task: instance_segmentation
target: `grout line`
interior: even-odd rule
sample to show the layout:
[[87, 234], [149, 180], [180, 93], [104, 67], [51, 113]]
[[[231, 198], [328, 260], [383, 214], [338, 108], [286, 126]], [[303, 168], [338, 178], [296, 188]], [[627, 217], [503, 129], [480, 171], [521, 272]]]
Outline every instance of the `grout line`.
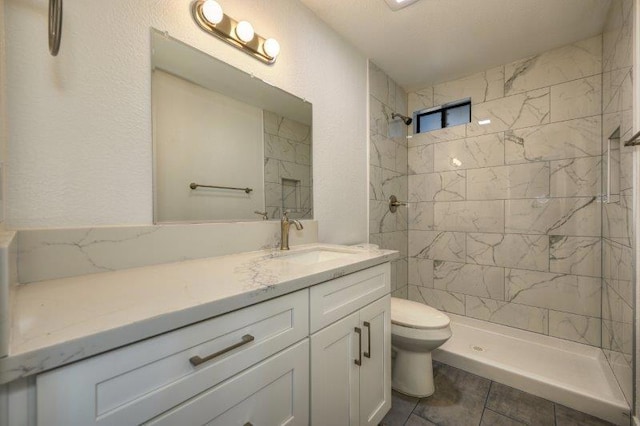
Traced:
[[[591, 115], [556, 121], [545, 123], [541, 123], [529, 126], [499, 130], [471, 136], [460, 137], [456, 137], [452, 139], [446, 139], [438, 140], [428, 143], [421, 143], [411, 144], [410, 147], [414, 147], [440, 144], [478, 138], [493, 135], [497, 135], [504, 132], [506, 138], [506, 132], [513, 131], [519, 131], [556, 124], [572, 122], [589, 119], [600, 119], [600, 124], [602, 124], [602, 114], [594, 114], [596, 115]], [[417, 134], [419, 135], [429, 133], [429, 132]], [[615, 113], [607, 113], [610, 114], [617, 114]], [[457, 126], [453, 126], [452, 128]]]
[[486, 395], [484, 403], [483, 408], [482, 414], [480, 418], [479, 424], [481, 424], [486, 410], [489, 397], [494, 384], [494, 381], [490, 381], [490, 385]]
[[[557, 158], [541, 159], [533, 161], [529, 161], [518, 163], [505, 164], [487, 165], [476, 167], [472, 167], [449, 169], [442, 169], [418, 173], [411, 173], [406, 176], [412, 176], [429, 175], [451, 173], [456, 173], [472, 171], [512, 167], [522, 167], [538, 165], [538, 166], [545, 165], [549, 168], [550, 174], [550, 181], [551, 179], [551, 163], [562, 162], [570, 160], [599, 159], [603, 156], [601, 153], [596, 155], [592, 155], [572, 156], [564, 158]], [[393, 170], [371, 164], [368, 165], [371, 167], [376, 167], [396, 173], [400, 173]], [[549, 192], [551, 192], [551, 185], [549, 182]]]

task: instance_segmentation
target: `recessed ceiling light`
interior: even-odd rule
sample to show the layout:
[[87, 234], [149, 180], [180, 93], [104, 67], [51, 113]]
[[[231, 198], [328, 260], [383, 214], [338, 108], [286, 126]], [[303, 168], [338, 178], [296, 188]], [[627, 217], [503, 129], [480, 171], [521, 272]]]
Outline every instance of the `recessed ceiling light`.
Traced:
[[478, 121], [478, 124], [481, 125], [487, 125], [491, 123], [491, 120], [489, 119], [484, 119], [486, 120], [482, 120]]
[[395, 11], [408, 6], [416, 2], [418, 0], [385, 0], [385, 1], [390, 8], [394, 11]]

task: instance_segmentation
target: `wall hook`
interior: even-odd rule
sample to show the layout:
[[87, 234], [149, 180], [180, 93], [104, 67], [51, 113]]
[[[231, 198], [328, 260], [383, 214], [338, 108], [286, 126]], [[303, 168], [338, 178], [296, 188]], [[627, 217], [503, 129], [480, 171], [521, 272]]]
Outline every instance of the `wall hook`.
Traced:
[[49, 49], [52, 56], [57, 56], [60, 47], [62, 26], [63, 8], [63, 0], [49, 0], [49, 14], [48, 27]]

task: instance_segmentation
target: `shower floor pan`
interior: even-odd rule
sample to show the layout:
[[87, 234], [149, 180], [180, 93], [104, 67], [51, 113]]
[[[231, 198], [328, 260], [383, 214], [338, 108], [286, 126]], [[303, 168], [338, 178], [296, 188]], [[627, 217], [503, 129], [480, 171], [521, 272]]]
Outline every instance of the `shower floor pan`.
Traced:
[[629, 425], [629, 407], [605, 357], [604, 353], [598, 348], [452, 314], [447, 314], [451, 317], [452, 338], [433, 353], [433, 359], [524, 391], [598, 417], [619, 425]]

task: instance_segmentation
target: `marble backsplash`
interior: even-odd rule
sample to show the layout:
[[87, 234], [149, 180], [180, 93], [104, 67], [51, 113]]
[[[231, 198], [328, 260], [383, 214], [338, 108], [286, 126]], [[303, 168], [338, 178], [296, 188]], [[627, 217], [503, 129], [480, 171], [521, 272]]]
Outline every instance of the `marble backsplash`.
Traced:
[[[140, 226], [33, 230], [17, 231], [18, 282], [22, 284], [59, 278], [193, 259], [219, 256], [263, 249], [278, 249], [280, 242], [280, 221], [257, 221], [252, 222], [184, 224], [171, 224]], [[317, 243], [318, 225], [315, 220], [303, 220], [304, 229], [299, 231], [292, 227], [290, 233], [290, 245]]]
[[[408, 195], [410, 204], [408, 222], [409, 298], [454, 313], [596, 346], [602, 344], [601, 271], [601, 172], [602, 35], [459, 79], [408, 93], [409, 115], [418, 110], [469, 97], [472, 101], [472, 115], [470, 124], [414, 135], [408, 141]], [[488, 119], [492, 122], [482, 125], [478, 122]]]

